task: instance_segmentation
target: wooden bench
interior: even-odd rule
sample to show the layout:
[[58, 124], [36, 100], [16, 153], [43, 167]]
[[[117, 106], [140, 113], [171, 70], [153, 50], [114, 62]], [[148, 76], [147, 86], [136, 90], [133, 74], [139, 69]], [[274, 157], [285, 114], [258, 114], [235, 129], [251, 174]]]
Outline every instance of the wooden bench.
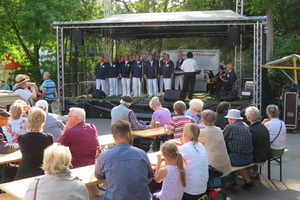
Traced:
[[0, 200], [15, 200], [17, 199], [12, 196], [6, 193], [2, 193], [4, 194], [0, 194]]

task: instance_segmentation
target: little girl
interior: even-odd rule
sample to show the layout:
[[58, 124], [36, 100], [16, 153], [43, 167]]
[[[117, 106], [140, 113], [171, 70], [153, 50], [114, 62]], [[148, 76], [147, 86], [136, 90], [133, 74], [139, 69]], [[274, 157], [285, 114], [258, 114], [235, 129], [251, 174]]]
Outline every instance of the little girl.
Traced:
[[[155, 180], [158, 184], [163, 181], [162, 188], [161, 192], [153, 194], [153, 200], [181, 200], [184, 192], [184, 188], [186, 185], [186, 178], [184, 169], [183, 164], [183, 159], [181, 155], [178, 151], [177, 146], [173, 143], [166, 142], [161, 146], [161, 150], [162, 156], [161, 154], [157, 155], [158, 162], [157, 163], [157, 167], [155, 173]], [[166, 166], [162, 168], [160, 167], [164, 159]]]

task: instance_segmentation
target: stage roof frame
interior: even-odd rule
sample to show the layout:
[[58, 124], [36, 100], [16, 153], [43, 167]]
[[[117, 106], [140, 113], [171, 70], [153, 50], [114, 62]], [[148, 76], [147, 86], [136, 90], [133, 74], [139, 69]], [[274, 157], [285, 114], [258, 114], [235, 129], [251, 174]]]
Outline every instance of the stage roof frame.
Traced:
[[[227, 35], [229, 26], [239, 26], [241, 30], [245, 30], [246, 27], [251, 28], [247, 30], [253, 34], [253, 74], [254, 80], [253, 105], [257, 107], [261, 110], [262, 100], [262, 70], [261, 66], [265, 59], [263, 52], [265, 45], [264, 35], [266, 34], [265, 29], [267, 22], [266, 16], [246, 16], [238, 14], [230, 10], [218, 10], [216, 11], [188, 11], [178, 12], [156, 13], [117, 14], [106, 18], [86, 21], [75, 21], [53, 22], [52, 25], [56, 29], [57, 43], [57, 63], [58, 85], [59, 96], [61, 101], [60, 110], [65, 112], [64, 98], [64, 52], [63, 39], [65, 30], [73, 30], [80, 29], [86, 32], [94, 32], [98, 36], [117, 40], [125, 38], [133, 39], [156, 38], [181, 37], [208, 36]], [[235, 46], [235, 68], [240, 78], [241, 77], [242, 55], [242, 37], [245, 32], [240, 31], [240, 46]], [[241, 81], [239, 80], [239, 86], [241, 86]], [[106, 44], [112, 44], [110, 41]]]

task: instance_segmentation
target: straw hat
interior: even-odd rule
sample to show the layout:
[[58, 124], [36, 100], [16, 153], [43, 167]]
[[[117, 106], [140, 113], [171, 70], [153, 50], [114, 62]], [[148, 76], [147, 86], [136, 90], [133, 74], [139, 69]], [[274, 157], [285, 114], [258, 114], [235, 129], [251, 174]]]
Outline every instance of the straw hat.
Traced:
[[225, 117], [226, 118], [240, 120], [244, 119], [240, 116], [240, 111], [236, 109], [231, 109], [231, 111], [230, 109]]
[[16, 79], [16, 85], [20, 85], [26, 82], [29, 82], [30, 80], [30, 79], [27, 75], [19, 74], [17, 75], [15, 81]]

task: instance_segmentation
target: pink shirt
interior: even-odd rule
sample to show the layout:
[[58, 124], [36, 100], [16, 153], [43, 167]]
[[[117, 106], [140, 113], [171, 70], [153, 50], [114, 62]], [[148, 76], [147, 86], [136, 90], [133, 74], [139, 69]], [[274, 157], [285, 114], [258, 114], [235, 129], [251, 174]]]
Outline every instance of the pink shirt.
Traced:
[[100, 145], [98, 139], [98, 133], [96, 127], [92, 124], [81, 122], [75, 125], [75, 126], [71, 128], [66, 130], [65, 133], [61, 136], [57, 142], [65, 146], [69, 147], [72, 154], [72, 164], [74, 168], [90, 165], [95, 164], [95, 158], [97, 151], [100, 147]]
[[169, 110], [166, 108], [161, 108], [157, 110], [153, 113], [152, 118], [153, 120], [160, 121], [160, 125], [162, 128], [165, 124], [169, 125], [170, 123], [171, 118], [171, 114]]

